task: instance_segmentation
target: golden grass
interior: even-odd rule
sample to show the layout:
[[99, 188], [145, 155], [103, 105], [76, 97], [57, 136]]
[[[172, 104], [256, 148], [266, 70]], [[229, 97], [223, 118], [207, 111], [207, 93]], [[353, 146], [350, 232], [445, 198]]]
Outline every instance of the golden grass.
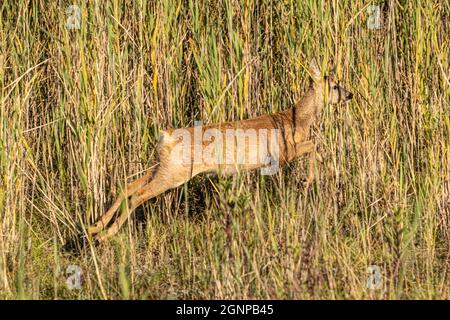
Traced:
[[[66, 28], [68, 1], [2, 1], [0, 11], [0, 298], [76, 299], [159, 298], [450, 299], [450, 4], [445, 1], [345, 1], [305, 0], [256, 1], [244, 0], [78, 1], [81, 11], [81, 29]], [[319, 177], [312, 191], [306, 193], [301, 184], [307, 166], [303, 158], [270, 177], [253, 172], [227, 178], [200, 177], [147, 203], [139, 214], [112, 241], [97, 247], [88, 246], [80, 255], [61, 253], [62, 244], [78, 231], [79, 226], [100, 216], [120, 191], [124, 181], [134, 179], [152, 164], [158, 133], [162, 128], [191, 126], [197, 120], [207, 123], [243, 119], [288, 108], [306, 90], [309, 80], [304, 66], [314, 57], [356, 95], [349, 105], [325, 109], [312, 134], [325, 161], [318, 169]], [[367, 5], [380, 4], [383, 28], [374, 31], [367, 27]], [[68, 265], [79, 265], [83, 275], [80, 289], [69, 290], [66, 285]], [[367, 289], [368, 266], [379, 266], [382, 277], [380, 289]]]

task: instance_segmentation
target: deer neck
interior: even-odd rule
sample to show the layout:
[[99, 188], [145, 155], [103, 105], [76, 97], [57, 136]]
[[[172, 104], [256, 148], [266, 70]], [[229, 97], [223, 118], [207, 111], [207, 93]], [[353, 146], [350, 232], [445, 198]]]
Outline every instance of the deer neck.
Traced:
[[311, 87], [300, 100], [296, 104], [294, 108], [295, 118], [295, 124], [300, 127], [307, 128], [312, 124], [315, 118], [321, 110], [323, 101], [320, 101], [317, 97], [316, 91]]

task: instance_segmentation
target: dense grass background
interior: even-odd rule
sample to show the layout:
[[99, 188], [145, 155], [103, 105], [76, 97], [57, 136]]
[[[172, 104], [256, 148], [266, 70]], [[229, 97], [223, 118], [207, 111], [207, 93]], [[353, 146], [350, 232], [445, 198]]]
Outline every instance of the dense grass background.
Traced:
[[[5, 0], [0, 7], [0, 298], [101, 298], [277, 298], [450, 299], [450, 3], [446, 1], [403, 1], [249, 0], [73, 1], [81, 8], [81, 29], [70, 30], [66, 26], [68, 1]], [[326, 108], [311, 133], [325, 162], [318, 167], [318, 180], [308, 193], [302, 186], [307, 161], [301, 159], [270, 177], [251, 172], [230, 178], [200, 177], [145, 204], [140, 212], [109, 242], [98, 247], [88, 246], [79, 256], [60, 251], [65, 240], [76, 234], [80, 225], [94, 221], [120, 192], [124, 183], [142, 174], [154, 161], [158, 133], [162, 128], [190, 126], [198, 119], [206, 123], [243, 119], [291, 107], [310, 83], [304, 66], [314, 57], [357, 96], [350, 104]], [[367, 5], [380, 4], [382, 24], [378, 31], [367, 27]], [[67, 289], [68, 265], [78, 265], [82, 273], [81, 289]], [[382, 277], [381, 287], [373, 291], [367, 287], [369, 265], [379, 266]]]

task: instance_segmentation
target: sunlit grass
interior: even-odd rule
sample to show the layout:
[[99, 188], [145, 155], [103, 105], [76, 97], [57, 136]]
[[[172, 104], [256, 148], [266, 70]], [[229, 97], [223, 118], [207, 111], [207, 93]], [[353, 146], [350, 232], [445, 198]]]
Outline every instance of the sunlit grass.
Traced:
[[[72, 1], [4, 1], [0, 7], [0, 298], [67, 298], [132, 299], [151, 298], [275, 298], [450, 299], [450, 5], [444, 1], [236, 1], [173, 1], [80, 1], [81, 29], [67, 29], [67, 9]], [[229, 178], [197, 177], [184, 186], [151, 200], [111, 241], [98, 247], [88, 247], [79, 255], [63, 254], [60, 247], [84, 225], [97, 219], [120, 192], [124, 184], [142, 174], [156, 160], [155, 148], [160, 129], [242, 119], [287, 109], [303, 94], [310, 82], [304, 66], [314, 57], [356, 96], [350, 104], [324, 109], [311, 134], [324, 160], [318, 169], [318, 180], [308, 193], [302, 186], [306, 165], [302, 158], [273, 176], [262, 176], [256, 171]], [[68, 265], [78, 265], [83, 273], [81, 289], [69, 290], [66, 284]], [[377, 31], [367, 27], [369, 4], [380, 5], [382, 25]], [[369, 265], [379, 266], [383, 278], [379, 289], [367, 289]]]

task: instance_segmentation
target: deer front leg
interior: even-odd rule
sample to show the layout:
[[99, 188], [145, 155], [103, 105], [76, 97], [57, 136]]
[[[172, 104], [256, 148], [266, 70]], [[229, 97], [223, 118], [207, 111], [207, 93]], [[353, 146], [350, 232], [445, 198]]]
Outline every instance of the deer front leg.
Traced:
[[306, 190], [308, 190], [315, 178], [315, 166], [316, 160], [322, 163], [322, 159], [320, 155], [316, 150], [316, 149], [315, 145], [311, 142], [309, 140], [308, 149], [309, 156], [308, 167], [308, 175], [306, 181], [304, 182], [304, 186]]
[[309, 154], [308, 167], [308, 176], [303, 184], [307, 190], [311, 185], [311, 184], [314, 180], [315, 176], [314, 167], [316, 160], [322, 162], [322, 159], [316, 150], [316, 147], [312, 141], [307, 141], [305, 142], [304, 142], [298, 146], [297, 151], [297, 156], [307, 153]]

